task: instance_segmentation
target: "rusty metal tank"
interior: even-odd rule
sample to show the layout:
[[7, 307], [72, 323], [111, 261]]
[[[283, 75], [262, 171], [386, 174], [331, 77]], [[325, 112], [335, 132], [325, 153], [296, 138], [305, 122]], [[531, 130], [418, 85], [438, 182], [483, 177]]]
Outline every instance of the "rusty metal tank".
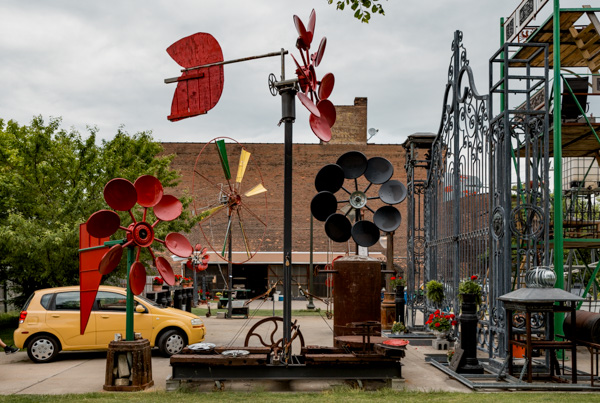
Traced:
[[572, 324], [571, 315], [567, 313], [563, 325], [563, 330], [568, 339], [576, 338], [577, 339], [594, 343], [600, 343], [600, 314], [587, 311], [577, 311], [574, 329]]
[[334, 337], [356, 334], [356, 328], [349, 327], [348, 324], [358, 322], [375, 321], [379, 322], [381, 317], [380, 310], [381, 286], [381, 262], [374, 258], [359, 256], [342, 257], [335, 261], [333, 269], [338, 273], [334, 273], [334, 291], [333, 295], [334, 305]]

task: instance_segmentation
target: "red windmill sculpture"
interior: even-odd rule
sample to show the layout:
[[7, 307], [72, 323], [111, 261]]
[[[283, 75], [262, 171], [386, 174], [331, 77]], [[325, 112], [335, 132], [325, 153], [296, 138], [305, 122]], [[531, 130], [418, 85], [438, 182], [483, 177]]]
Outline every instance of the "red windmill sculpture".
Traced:
[[312, 131], [322, 141], [327, 142], [331, 140], [331, 130], [336, 120], [336, 111], [332, 102], [328, 99], [332, 92], [335, 81], [333, 73], [326, 73], [320, 81], [318, 81], [315, 68], [320, 65], [326, 48], [327, 38], [323, 37], [316, 52], [310, 55], [310, 47], [314, 37], [316, 14], [313, 8], [310, 15], [308, 25], [306, 27], [298, 16], [294, 15], [294, 22], [299, 36], [295, 45], [299, 49], [302, 62], [301, 66], [293, 55], [291, 55], [297, 67], [296, 71], [301, 92], [297, 94], [298, 98], [311, 114], [309, 120]]
[[207, 247], [202, 248], [201, 244], [196, 244], [192, 256], [186, 261], [186, 267], [191, 270], [196, 270], [194, 271], [200, 272], [206, 270], [208, 267], [209, 256], [207, 252]]
[[[166, 245], [170, 252], [178, 256], [187, 257], [191, 255], [193, 251], [191, 244], [183, 235], [176, 233], [169, 233], [163, 241], [155, 237], [154, 228], [160, 221], [172, 221], [179, 217], [182, 211], [182, 204], [177, 198], [171, 195], [164, 195], [162, 185], [158, 179], [149, 175], [145, 175], [138, 178], [134, 184], [125, 179], [117, 178], [108, 182], [104, 189], [104, 199], [110, 207], [118, 211], [128, 211], [133, 223], [126, 227], [120, 225], [120, 216], [113, 210], [101, 210], [91, 215], [87, 222], [87, 229], [90, 235], [100, 238], [107, 237], [115, 233], [119, 228], [127, 232], [126, 243], [113, 245], [101, 260], [98, 269], [103, 275], [108, 274], [116, 268], [121, 259], [125, 247], [131, 246], [136, 248], [135, 261], [130, 268], [129, 279], [130, 289], [136, 295], [142, 294], [146, 279], [146, 271], [144, 266], [139, 260], [141, 248], [147, 248], [151, 255], [154, 263], [164, 281], [169, 285], [173, 285], [175, 281], [174, 273], [169, 262], [164, 257], [156, 257], [151, 247], [152, 243], [156, 241]], [[136, 203], [145, 208], [140, 222], [136, 220], [132, 210]], [[149, 207], [152, 207], [157, 220], [153, 223], [146, 222]]]

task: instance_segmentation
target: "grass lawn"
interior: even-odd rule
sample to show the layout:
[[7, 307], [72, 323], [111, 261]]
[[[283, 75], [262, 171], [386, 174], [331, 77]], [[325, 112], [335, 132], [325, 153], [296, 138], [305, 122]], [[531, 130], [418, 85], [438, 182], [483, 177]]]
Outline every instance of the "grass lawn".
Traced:
[[556, 402], [582, 403], [600, 402], [600, 396], [596, 393], [558, 393], [554, 392], [540, 393], [507, 392], [489, 393], [414, 392], [394, 391], [388, 389], [375, 392], [367, 392], [349, 389], [341, 389], [331, 392], [309, 393], [229, 392], [196, 393], [192, 392], [143, 392], [99, 393], [75, 395], [18, 395], [0, 396], [0, 402], [70, 402], [127, 402], [162, 403], [166, 401], [175, 401], [179, 403], [192, 402], [207, 400], [211, 402], [247, 402], [251, 400], [263, 402], [396, 402], [480, 403], [481, 401], [495, 403]]

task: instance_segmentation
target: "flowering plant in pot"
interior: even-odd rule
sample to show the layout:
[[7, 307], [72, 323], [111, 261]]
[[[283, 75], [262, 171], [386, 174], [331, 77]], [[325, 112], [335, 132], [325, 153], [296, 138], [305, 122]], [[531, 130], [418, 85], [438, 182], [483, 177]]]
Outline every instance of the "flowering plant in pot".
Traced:
[[390, 280], [390, 284], [392, 288], [393, 289], [394, 289], [398, 286], [406, 286], [406, 280], [399, 276], [398, 277], [392, 276]]
[[191, 278], [183, 277], [181, 281], [181, 284], [185, 287], [190, 287], [192, 284], [192, 280]]
[[391, 332], [394, 333], [403, 333], [407, 331], [407, 330], [404, 324], [403, 323], [394, 321], [392, 326], [391, 328]]
[[459, 297], [462, 304], [463, 300], [463, 294], [471, 294], [475, 295], [476, 303], [478, 305], [480, 305], [482, 301], [482, 288], [478, 281], [477, 283], [478, 275], [472, 275], [469, 280], [465, 280], [459, 284]]
[[152, 283], [152, 285], [157, 286], [162, 286], [164, 282], [164, 280], [160, 277], [154, 277]]
[[431, 330], [439, 332], [447, 332], [451, 330], [451, 327], [457, 324], [454, 314], [446, 314], [438, 309], [434, 313], [430, 315], [427, 322], [425, 323]]
[[181, 283], [183, 276], [178, 274], [176, 274], [175, 277], [175, 281], [174, 285], [179, 285]]

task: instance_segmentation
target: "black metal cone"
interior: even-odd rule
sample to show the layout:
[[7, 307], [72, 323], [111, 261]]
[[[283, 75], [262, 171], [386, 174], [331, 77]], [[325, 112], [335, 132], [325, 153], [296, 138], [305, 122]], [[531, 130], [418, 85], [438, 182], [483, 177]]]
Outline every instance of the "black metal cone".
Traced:
[[373, 245], [379, 241], [380, 235], [380, 231], [375, 224], [369, 221], [364, 220], [356, 222], [351, 230], [352, 237], [357, 244], [364, 247], [369, 247]]
[[344, 170], [339, 165], [335, 164], [328, 164], [321, 168], [317, 174], [315, 180], [315, 187], [318, 192], [324, 191], [328, 191], [332, 193], [336, 193], [343, 186], [344, 180]]
[[364, 174], [366, 179], [370, 182], [376, 184], [382, 184], [390, 180], [393, 175], [394, 171], [393, 165], [386, 159], [382, 157], [373, 157], [368, 160], [367, 166], [366, 170]]
[[337, 208], [337, 201], [335, 197], [332, 192], [326, 191], [322, 191], [315, 195], [312, 200], [310, 208], [311, 212], [315, 219], [323, 222], [327, 220], [328, 217], [336, 212]]
[[401, 222], [401, 214], [395, 207], [391, 206], [383, 206], [377, 210], [373, 216], [373, 221], [376, 226], [382, 231], [387, 232], [393, 232], [400, 226]]
[[407, 190], [404, 184], [396, 180], [390, 180], [382, 185], [379, 190], [379, 196], [382, 201], [387, 204], [397, 204], [401, 202], [406, 198], [407, 194]]
[[337, 163], [343, 169], [344, 173], [346, 179], [354, 179], [359, 177], [364, 174], [367, 167], [367, 160], [366, 156], [362, 153], [358, 151], [351, 151], [347, 152], [338, 158]]
[[351, 235], [352, 226], [348, 218], [341, 214], [337, 213], [329, 216], [326, 221], [325, 226], [325, 231], [329, 238], [336, 242], [345, 242], [349, 240]]

